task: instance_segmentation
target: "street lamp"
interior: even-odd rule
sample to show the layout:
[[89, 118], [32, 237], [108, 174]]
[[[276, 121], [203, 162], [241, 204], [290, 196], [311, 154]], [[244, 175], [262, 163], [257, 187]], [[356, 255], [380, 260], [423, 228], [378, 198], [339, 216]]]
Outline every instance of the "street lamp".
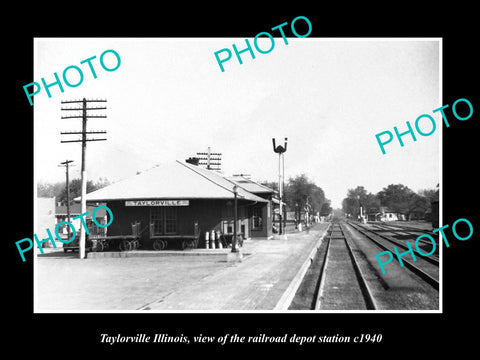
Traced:
[[234, 185], [233, 187], [234, 199], [234, 221], [233, 232], [232, 247], [232, 251], [230, 252], [234, 253], [237, 252], [236, 246], [237, 234], [237, 192], [238, 188], [237, 185]]

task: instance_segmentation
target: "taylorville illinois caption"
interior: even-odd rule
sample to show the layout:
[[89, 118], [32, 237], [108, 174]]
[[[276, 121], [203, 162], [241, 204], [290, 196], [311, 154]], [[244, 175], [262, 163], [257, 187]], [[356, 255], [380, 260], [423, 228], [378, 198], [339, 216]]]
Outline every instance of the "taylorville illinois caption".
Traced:
[[237, 334], [226, 334], [219, 336], [205, 336], [201, 334], [189, 337], [183, 334], [174, 336], [166, 334], [155, 334], [152, 336], [145, 334], [137, 334], [134, 336], [125, 336], [120, 334], [112, 335], [101, 333], [99, 342], [111, 345], [131, 343], [177, 343], [181, 344], [200, 343], [216, 343], [221, 345], [237, 343], [241, 344], [246, 343], [289, 343], [301, 345], [311, 343], [378, 343], [382, 342], [383, 334], [366, 334], [362, 333], [355, 336], [343, 336], [338, 334], [330, 335], [321, 335], [301, 336], [296, 334], [276, 336], [269, 336], [265, 334], [259, 334], [255, 336], [241, 336]]

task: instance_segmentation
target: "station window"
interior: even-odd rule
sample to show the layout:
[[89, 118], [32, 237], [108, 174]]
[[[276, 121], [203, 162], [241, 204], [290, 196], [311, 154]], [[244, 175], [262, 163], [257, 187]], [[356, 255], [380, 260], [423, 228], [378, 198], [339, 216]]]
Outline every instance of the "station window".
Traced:
[[154, 235], [177, 234], [177, 207], [152, 207], [150, 214], [150, 220], [153, 225], [153, 229]]
[[168, 234], [175, 234], [177, 231], [177, 208], [175, 207], [169, 207], [165, 208], [165, 233]]
[[262, 229], [263, 223], [262, 212], [262, 208], [260, 207], [255, 207], [253, 208], [252, 221], [252, 229], [254, 230], [258, 230]]

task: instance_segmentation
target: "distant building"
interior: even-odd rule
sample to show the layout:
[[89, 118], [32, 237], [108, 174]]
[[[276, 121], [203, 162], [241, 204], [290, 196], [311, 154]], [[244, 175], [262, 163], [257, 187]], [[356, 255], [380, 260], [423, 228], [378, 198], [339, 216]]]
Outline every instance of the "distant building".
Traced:
[[[48, 198], [38, 197], [37, 202], [36, 226], [35, 233], [40, 237], [47, 236], [46, 228], [53, 232], [56, 224], [55, 211], [55, 197]], [[42, 246], [51, 246], [49, 242], [45, 242]]]
[[367, 221], [384, 221], [382, 222], [392, 221], [405, 220], [405, 215], [401, 213], [393, 211], [386, 207], [381, 206], [380, 208], [372, 208], [367, 210]]

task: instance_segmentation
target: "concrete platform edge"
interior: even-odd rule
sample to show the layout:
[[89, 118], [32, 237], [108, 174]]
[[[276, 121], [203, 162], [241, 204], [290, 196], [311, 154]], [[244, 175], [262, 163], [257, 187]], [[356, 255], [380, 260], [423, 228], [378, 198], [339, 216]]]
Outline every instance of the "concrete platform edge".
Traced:
[[[204, 249], [198, 249], [200, 250], [184, 251], [126, 251], [122, 252], [118, 251], [98, 252], [88, 252], [86, 257], [90, 259], [99, 258], [115, 258], [138, 257], [167, 257], [190, 256], [199, 256], [203, 257], [208, 256], [216, 257], [220, 259], [225, 259], [225, 262], [231, 251], [231, 249], [214, 249], [210, 250]], [[251, 255], [250, 253], [242, 252], [242, 256], [246, 256]]]
[[318, 238], [308, 256], [291, 282], [275, 306], [273, 310], [280, 311], [287, 310], [293, 299], [297, 290], [299, 287], [315, 255], [328, 231], [329, 226], [322, 235]]

